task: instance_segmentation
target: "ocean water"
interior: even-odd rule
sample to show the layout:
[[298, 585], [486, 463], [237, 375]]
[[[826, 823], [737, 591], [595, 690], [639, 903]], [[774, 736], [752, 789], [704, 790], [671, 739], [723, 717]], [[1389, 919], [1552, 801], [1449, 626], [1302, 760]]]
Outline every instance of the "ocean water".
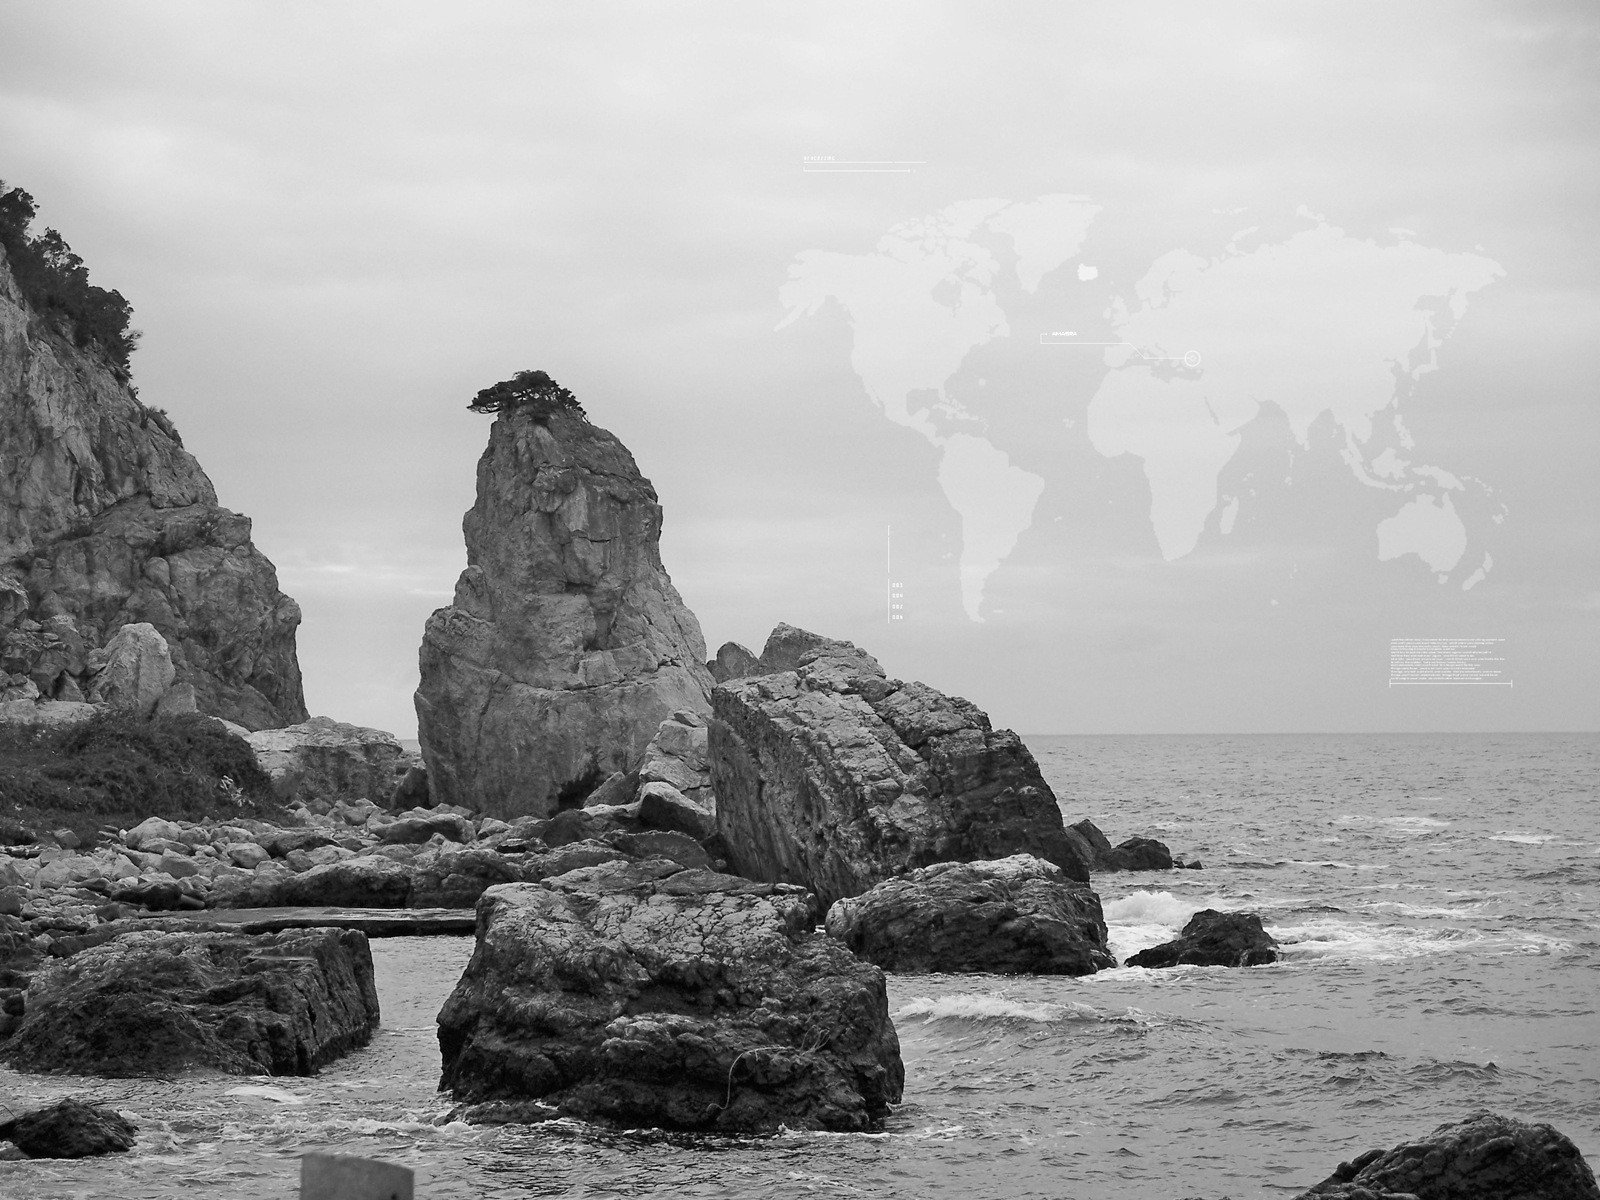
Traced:
[[1158, 837], [1206, 870], [1096, 877], [1119, 958], [1168, 938], [1200, 907], [1255, 911], [1283, 945], [1283, 962], [1258, 969], [1113, 970], [1083, 979], [891, 975], [889, 989], [907, 1072], [906, 1098], [881, 1134], [727, 1139], [608, 1132], [574, 1123], [500, 1130], [434, 1123], [450, 1106], [433, 1092], [439, 1067], [432, 1019], [470, 954], [470, 938], [374, 941], [385, 1023], [371, 1046], [312, 1079], [192, 1078], [166, 1084], [0, 1074], [0, 1098], [15, 1108], [71, 1093], [112, 1100], [142, 1126], [133, 1154], [83, 1162], [0, 1162], [0, 1197], [294, 1197], [300, 1152], [317, 1149], [381, 1157], [416, 1169], [419, 1197], [1037, 1197], [1136, 1200], [1290, 1197], [1363, 1149], [1392, 1145], [1480, 1108], [1554, 1124], [1600, 1167], [1600, 738], [1588, 735], [1280, 737], [1063, 737], [1027, 739], [1071, 821], [1088, 815], [1116, 841], [1136, 833]]

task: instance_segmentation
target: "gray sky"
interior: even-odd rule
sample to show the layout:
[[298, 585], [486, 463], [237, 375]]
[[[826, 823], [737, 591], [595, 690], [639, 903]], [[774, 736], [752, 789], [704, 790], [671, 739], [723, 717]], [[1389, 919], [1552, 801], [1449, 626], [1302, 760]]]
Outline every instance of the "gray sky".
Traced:
[[[631, 449], [666, 507], [663, 559], [713, 647], [732, 638], [756, 647], [779, 619], [858, 641], [895, 673], [963, 694], [1022, 732], [1596, 728], [1600, 554], [1596, 536], [1600, 312], [1600, 12], [1593, 5], [1335, 4], [429, 5], [278, 3], [0, 3], [0, 177], [27, 188], [103, 284], [127, 295], [145, 339], [133, 362], [142, 398], [169, 411], [228, 506], [243, 512], [305, 614], [299, 646], [311, 711], [414, 734], [411, 700], [422, 627], [465, 563], [459, 527], [489, 423], [463, 409], [474, 392], [525, 367], [547, 369]], [[1047, 485], [1017, 546], [989, 579], [982, 624], [963, 613], [957, 579], [962, 527], [937, 481], [937, 450], [875, 409], [851, 365], [852, 325], [836, 305], [775, 332], [791, 261], [811, 248], [863, 255], [895, 224], [980, 196], [1020, 201], [1066, 191], [1101, 205], [1082, 252], [1100, 274], [1075, 303], [1090, 322], [1170, 250], [1217, 256], [1240, 228], [1288, 238], [1303, 205], [1359, 240], [1403, 226], [1419, 244], [1499, 263], [1404, 405], [1419, 458], [1490, 486], [1505, 518], [1485, 533], [1495, 569], [1472, 590], [1438, 584], [1416, 558], [1379, 563], [1374, 529], [1395, 503], [1352, 479], [1331, 439], [1299, 449], [1269, 410], [1251, 425], [1228, 472], [1257, 481], [1229, 538], [1210, 527], [1192, 554], [1163, 560], [1138, 460], [1100, 455], [1083, 435], [1085, 411], [1106, 373], [1098, 361], [1024, 369], [992, 347], [970, 364], [998, 382], [1017, 371], [1011, 400], [987, 413], [989, 436]], [[1503, 636], [1514, 688], [1387, 687], [1391, 637]], [[918, 162], [908, 173], [806, 174], [806, 155]], [[907, 619], [886, 622], [885, 527], [893, 526]]]

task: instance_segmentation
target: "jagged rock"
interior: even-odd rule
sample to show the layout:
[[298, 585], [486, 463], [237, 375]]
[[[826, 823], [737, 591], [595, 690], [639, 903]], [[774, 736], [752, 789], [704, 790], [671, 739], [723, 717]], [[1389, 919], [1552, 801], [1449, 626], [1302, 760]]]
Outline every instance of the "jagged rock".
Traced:
[[662, 516], [654, 490], [616, 437], [564, 411], [541, 419], [526, 409], [506, 409], [497, 417], [478, 467], [478, 500], [464, 520], [469, 565], [458, 581], [453, 604], [429, 618], [421, 651], [421, 681], [416, 697], [421, 745], [435, 802], [457, 803], [494, 816], [545, 815], [577, 803], [612, 773], [634, 771], [662, 720], [678, 709], [704, 713], [710, 684], [701, 632], [661, 565], [658, 547]]
[[701, 842], [716, 834], [715, 815], [705, 810], [667, 783], [654, 782], [643, 785], [639, 792], [639, 823], [647, 829], [679, 831]]
[[256, 729], [306, 718], [295, 645], [299, 608], [278, 590], [273, 565], [250, 543], [250, 520], [220, 507], [211, 483], [160, 413], [143, 405], [98, 350], [80, 348], [27, 306], [0, 251], [0, 441], [13, 468], [0, 473], [0, 658], [21, 657], [24, 672], [46, 698], [81, 699], [95, 664], [86, 647], [104, 645], [123, 625], [149, 623], [166, 639], [178, 682], [194, 686], [200, 709]]
[[1259, 917], [1253, 914], [1205, 909], [1196, 913], [1184, 927], [1178, 939], [1140, 951], [1126, 960], [1125, 965], [1130, 967], [1163, 968], [1181, 965], [1221, 966], [1251, 966], [1268, 964], [1277, 961], [1277, 943], [1264, 929]]
[[866, 960], [892, 972], [988, 972], [1008, 974], [1084, 975], [1116, 965], [1106, 946], [1107, 931], [1098, 896], [1065, 876], [1058, 866], [1021, 853], [1001, 860], [938, 863], [879, 884], [861, 895], [836, 901], [827, 912], [826, 932]]
[[90, 694], [91, 701], [131, 709], [143, 715], [151, 715], [175, 678], [175, 671], [166, 639], [150, 623], [136, 623], [122, 626], [106, 645], [106, 661], [94, 679]]
[[695, 712], [678, 712], [661, 723], [649, 744], [637, 772], [640, 784], [663, 783], [670, 785], [692, 801], [705, 808], [714, 807], [708, 760], [708, 732], [704, 719]]
[[739, 643], [727, 642], [719, 648], [714, 658], [706, 664], [714, 682], [721, 683], [751, 675], [763, 673], [759, 659], [753, 652]]
[[156, 704], [155, 711], [158, 716], [170, 716], [198, 712], [198, 695], [193, 685], [188, 683], [181, 683], [173, 686], [163, 693]]
[[734, 870], [751, 878], [800, 883], [828, 903], [861, 893], [887, 878], [936, 862], [994, 859], [1025, 852], [1054, 863], [1075, 880], [1088, 882], [1089, 866], [1065, 832], [1057, 802], [1028, 750], [1011, 730], [994, 730], [977, 706], [920, 684], [888, 679], [875, 659], [851, 645], [781, 626], [767, 645], [779, 662], [801, 645], [797, 669], [731, 681], [715, 689], [709, 747], [718, 826]]
[[1531, 1124], [1480, 1110], [1460, 1122], [1441, 1124], [1428, 1137], [1384, 1151], [1375, 1149], [1339, 1166], [1330, 1178], [1301, 1194], [1296, 1200], [1511, 1200], [1600, 1200], [1596, 1179], [1573, 1142], [1548, 1124]]
[[20, 1027], [0, 1050], [15, 1069], [115, 1076], [169, 1076], [188, 1066], [209, 1067], [232, 1073], [309, 1074], [367, 1042], [380, 1017], [366, 935], [350, 930], [317, 929], [258, 935], [204, 933], [136, 932], [82, 951], [35, 975], [25, 994], [25, 1014]]
[[392, 790], [395, 767], [403, 752], [397, 738], [385, 731], [357, 726], [318, 716], [292, 726], [250, 733], [246, 737], [260, 766], [271, 777], [275, 793], [282, 803], [361, 798], [387, 797]]
[[1068, 827], [1068, 835], [1086, 847], [1093, 871], [1157, 870], [1173, 869], [1176, 865], [1167, 846], [1157, 840], [1140, 837], [1132, 837], [1113, 847], [1105, 834], [1087, 818]]
[[620, 806], [596, 806], [561, 811], [544, 823], [538, 835], [548, 846], [557, 847], [581, 840], [597, 839], [614, 832], [634, 832], [640, 829], [639, 810], [635, 805]]
[[136, 1142], [136, 1127], [113, 1109], [68, 1097], [50, 1106], [0, 1124], [0, 1140], [9, 1140], [24, 1154], [31, 1158], [79, 1158], [129, 1150]]
[[757, 664], [758, 674], [771, 674], [796, 670], [805, 655], [813, 652], [842, 653], [856, 652], [857, 648], [851, 643], [831, 638], [782, 622], [775, 627], [769, 636]]
[[773, 1131], [778, 1127], [856, 1131], [874, 1128], [901, 1094], [904, 1076], [881, 973], [813, 929], [818, 914], [814, 898], [794, 886], [764, 884], [655, 860], [639, 864], [602, 864], [531, 884], [491, 888], [479, 902], [477, 946], [464, 975], [438, 1017], [444, 1087], [466, 1101], [543, 1101], [545, 1112], [630, 1126], [737, 1131]]
[[608, 835], [605, 840], [633, 859], [662, 858], [689, 868], [712, 868], [714, 864], [704, 848], [698, 841], [686, 834], [678, 831], [645, 830], [637, 832], [619, 832]]

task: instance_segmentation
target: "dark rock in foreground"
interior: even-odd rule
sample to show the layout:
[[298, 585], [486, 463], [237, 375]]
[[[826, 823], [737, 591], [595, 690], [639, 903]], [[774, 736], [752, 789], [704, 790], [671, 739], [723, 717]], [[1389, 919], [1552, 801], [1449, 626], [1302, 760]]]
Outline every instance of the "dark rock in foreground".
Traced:
[[997, 859], [1024, 852], [1054, 863], [1073, 879], [1087, 883], [1090, 865], [1066, 834], [1055, 798], [1022, 740], [1009, 730], [993, 730], [986, 715], [971, 703], [918, 683], [890, 680], [873, 657], [849, 644], [780, 625], [762, 661], [797, 662], [795, 669], [730, 681], [714, 689], [710, 752], [718, 825], [734, 870], [751, 878], [796, 883], [816, 892], [825, 904], [863, 892], [884, 880], [935, 862]]
[[1258, 916], [1253, 914], [1207, 910], [1196, 913], [1185, 926], [1176, 940], [1143, 950], [1127, 959], [1124, 965], [1131, 967], [1160, 968], [1187, 965], [1243, 967], [1268, 964], [1277, 961], [1277, 943], [1264, 929]]
[[9, 1140], [24, 1154], [31, 1158], [81, 1158], [131, 1149], [136, 1140], [136, 1129], [132, 1123], [112, 1109], [83, 1102], [69, 1097], [55, 1104], [0, 1124], [0, 1140]]
[[492, 887], [479, 902], [477, 946], [467, 970], [439, 1016], [443, 1088], [470, 1102], [501, 1102], [484, 1115], [520, 1120], [557, 1115], [661, 1128], [757, 1132], [788, 1128], [857, 1131], [875, 1127], [902, 1094], [903, 1074], [898, 1041], [888, 1014], [884, 975], [814, 929], [818, 914], [815, 899], [797, 887], [760, 883], [656, 860], [586, 867], [536, 884]]
[[1096, 894], [1068, 879], [1057, 866], [1023, 854], [999, 860], [936, 864], [880, 884], [858, 897], [839, 899], [827, 912], [826, 931], [861, 957], [891, 972], [977, 972], [1082, 975], [1117, 965], [1106, 948], [1107, 929]]
[[1376, 1149], [1340, 1166], [1329, 1179], [1301, 1194], [1296, 1200], [1387, 1200], [1403, 1196], [1423, 1200], [1600, 1200], [1595, 1178], [1574, 1144], [1548, 1124], [1529, 1124], [1481, 1110], [1460, 1122], [1443, 1124], [1426, 1138], [1385, 1151]]
[[169, 1076], [191, 1065], [231, 1072], [305, 1076], [367, 1042], [380, 1017], [366, 936], [354, 931], [321, 929], [261, 935], [153, 932], [130, 933], [80, 952], [35, 976], [24, 995], [24, 1021], [2, 1051], [10, 1065], [23, 1071], [60, 1071], [108, 1076]]

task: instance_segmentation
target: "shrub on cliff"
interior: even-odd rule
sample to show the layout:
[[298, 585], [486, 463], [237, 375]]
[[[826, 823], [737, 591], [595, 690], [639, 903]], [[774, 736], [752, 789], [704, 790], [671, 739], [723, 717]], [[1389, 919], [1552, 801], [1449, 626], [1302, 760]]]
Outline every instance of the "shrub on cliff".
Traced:
[[7, 189], [0, 180], [0, 240], [25, 301], [37, 314], [64, 316], [79, 347], [98, 346], [125, 379], [129, 369], [129, 358], [140, 334], [129, 327], [133, 310], [120, 293], [89, 284], [87, 267], [53, 227], [34, 237], [28, 231], [37, 209], [32, 196], [21, 188]]
[[474, 412], [497, 413], [505, 409], [531, 410], [536, 420], [541, 422], [558, 411], [570, 412], [586, 420], [586, 415], [573, 394], [542, 371], [524, 370], [511, 378], [479, 391], [468, 407]]

